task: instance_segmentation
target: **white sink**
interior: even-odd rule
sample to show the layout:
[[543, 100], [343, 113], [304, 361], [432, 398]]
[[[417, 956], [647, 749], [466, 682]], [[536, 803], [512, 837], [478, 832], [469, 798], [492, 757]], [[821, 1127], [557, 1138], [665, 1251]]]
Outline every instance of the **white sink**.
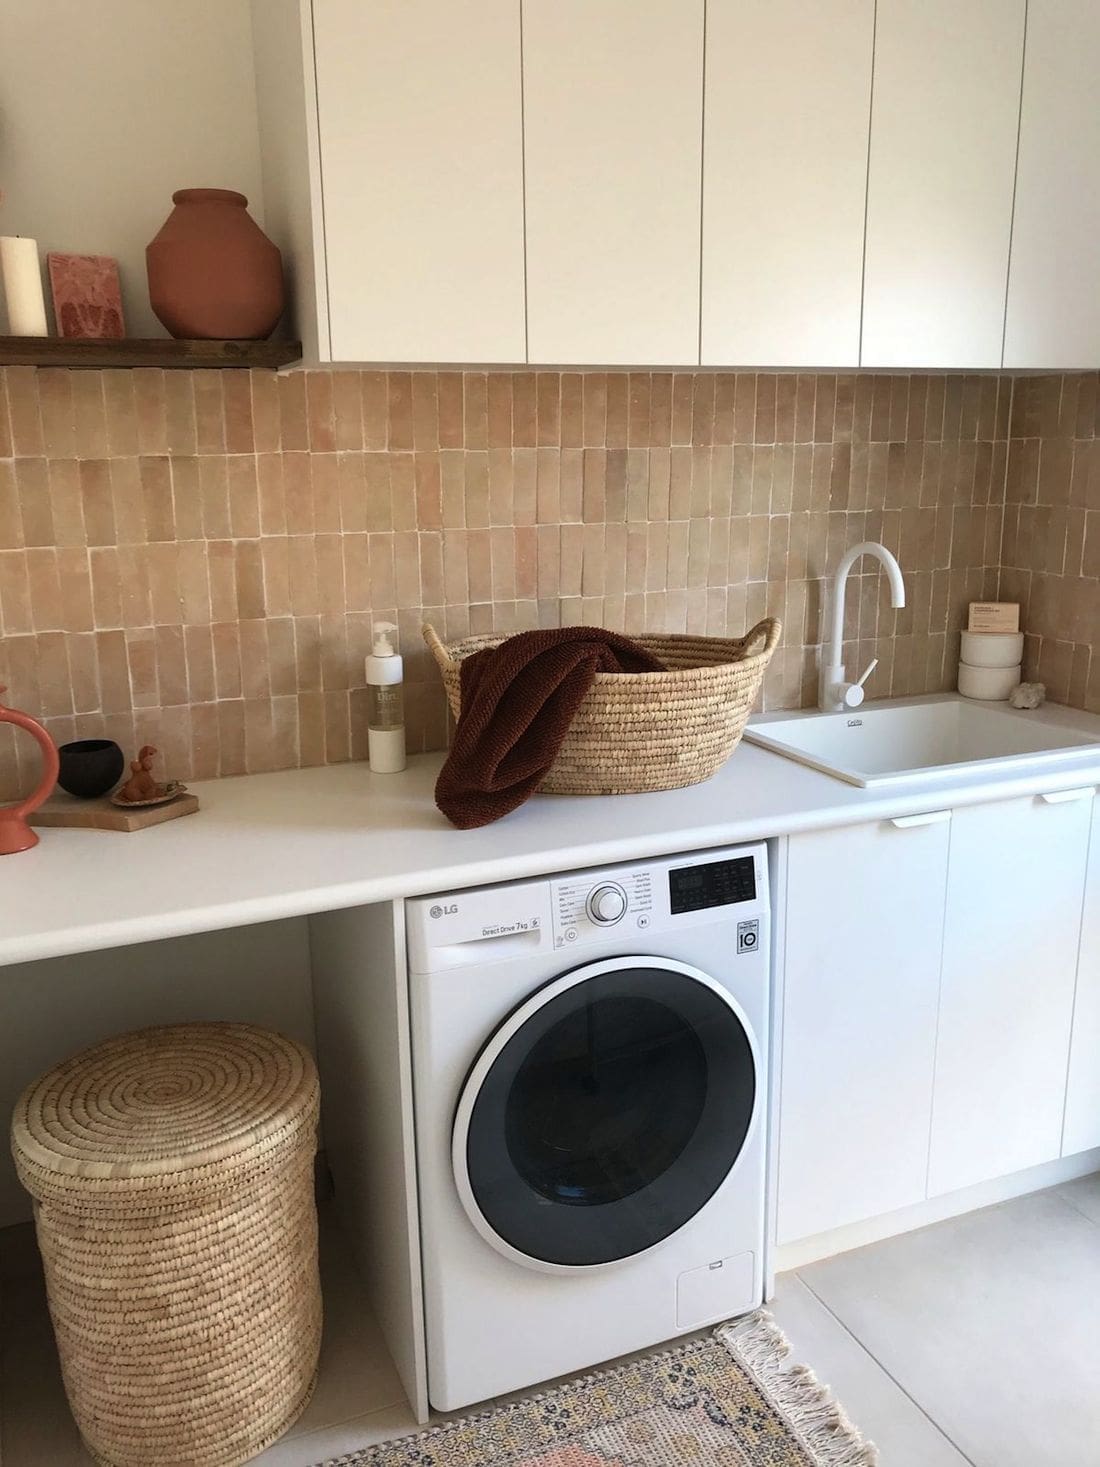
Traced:
[[1074, 726], [1074, 715], [1056, 706], [1034, 711], [1017, 711], [1002, 703], [979, 702], [951, 694], [926, 698], [871, 702], [856, 710], [833, 713], [810, 711], [758, 716], [745, 728], [745, 739], [855, 785], [865, 787], [929, 783], [951, 772], [985, 773], [1052, 772], [1061, 767], [1100, 761], [1100, 737]]

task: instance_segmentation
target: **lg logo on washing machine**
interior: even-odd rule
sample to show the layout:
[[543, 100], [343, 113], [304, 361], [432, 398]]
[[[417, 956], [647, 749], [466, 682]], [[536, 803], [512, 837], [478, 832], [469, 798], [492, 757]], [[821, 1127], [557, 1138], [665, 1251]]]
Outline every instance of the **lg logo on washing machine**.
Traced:
[[457, 903], [443, 904], [434, 904], [429, 910], [430, 918], [437, 919], [446, 915], [452, 915], [457, 913], [459, 909]]

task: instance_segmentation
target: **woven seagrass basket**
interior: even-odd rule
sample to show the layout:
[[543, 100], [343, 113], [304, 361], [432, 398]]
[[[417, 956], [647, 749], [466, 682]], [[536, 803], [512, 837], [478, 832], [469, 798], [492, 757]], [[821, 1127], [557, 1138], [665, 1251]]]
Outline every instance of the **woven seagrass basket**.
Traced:
[[92, 1457], [109, 1467], [231, 1467], [251, 1459], [285, 1432], [308, 1402], [316, 1375], [321, 1326], [313, 1173], [319, 1093], [314, 1061], [300, 1045], [246, 1024], [196, 1024], [138, 1031], [88, 1049], [33, 1083], [18, 1101], [12, 1123], [12, 1147], [20, 1178], [35, 1199], [36, 1227], [67, 1396]]
[[[685, 787], [709, 779], [735, 750], [780, 635], [781, 623], [768, 617], [739, 640], [676, 635], [642, 635], [633, 639], [666, 663], [667, 671], [620, 674], [598, 673], [573, 722], [554, 765], [540, 787], [541, 793], [594, 795], [651, 792]], [[481, 649], [499, 645], [504, 638], [477, 635], [445, 646], [431, 625], [424, 625], [423, 636], [440, 670], [452, 712], [457, 719], [461, 706], [461, 660]]]

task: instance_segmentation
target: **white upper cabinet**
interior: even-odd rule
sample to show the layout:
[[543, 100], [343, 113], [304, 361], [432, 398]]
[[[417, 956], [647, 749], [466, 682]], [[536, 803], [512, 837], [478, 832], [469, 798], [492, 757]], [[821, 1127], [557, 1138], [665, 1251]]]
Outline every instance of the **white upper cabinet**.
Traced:
[[637, 0], [523, 0], [523, 54], [528, 360], [544, 364], [696, 364], [699, 350], [700, 209], [703, 82], [703, 0], [638, 5]]
[[521, 49], [519, 0], [479, 0], [470, 4], [429, 0], [314, 0], [314, 32], [332, 358], [337, 361], [522, 362], [526, 355], [524, 323]]
[[1005, 342], [1004, 365], [1009, 368], [1096, 369], [1100, 363], [1100, 5], [1096, 0], [1030, 0], [1029, 6]]
[[306, 352], [334, 361], [934, 369], [1093, 369], [1100, 365], [1100, 109], [1094, 100], [1100, 52], [1100, 0], [660, 0], [252, 0], [266, 213], [286, 256]]
[[807, 5], [804, 0], [709, 0], [706, 19], [706, 69], [703, 201], [702, 360], [706, 365], [807, 366], [858, 366], [867, 161], [875, 0], [833, 0], [827, 5]]
[[867, 209], [862, 365], [872, 367], [991, 368], [1001, 365], [1023, 53], [1025, 0], [878, 0]]

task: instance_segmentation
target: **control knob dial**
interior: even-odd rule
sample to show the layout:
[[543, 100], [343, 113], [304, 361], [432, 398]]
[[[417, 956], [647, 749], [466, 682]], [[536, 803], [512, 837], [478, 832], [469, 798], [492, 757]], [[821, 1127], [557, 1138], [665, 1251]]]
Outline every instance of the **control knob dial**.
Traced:
[[613, 883], [604, 883], [592, 889], [588, 895], [586, 903], [587, 912], [592, 922], [601, 926], [610, 926], [621, 920], [628, 908], [628, 898], [622, 887]]

